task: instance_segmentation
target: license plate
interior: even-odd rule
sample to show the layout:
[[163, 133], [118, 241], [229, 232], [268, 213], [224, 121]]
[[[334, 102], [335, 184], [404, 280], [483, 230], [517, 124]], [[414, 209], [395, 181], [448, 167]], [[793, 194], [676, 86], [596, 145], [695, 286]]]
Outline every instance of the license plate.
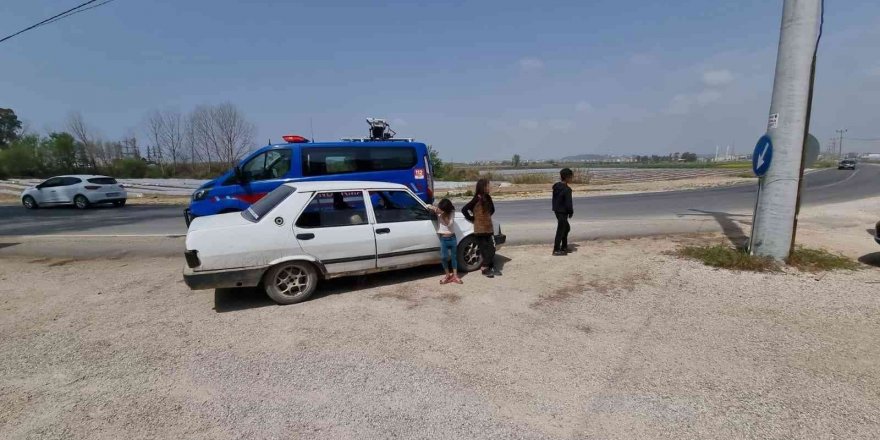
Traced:
[[117, 197], [121, 194], [117, 192], [112, 192], [114, 193], [106, 193], [106, 196], [109, 197]]

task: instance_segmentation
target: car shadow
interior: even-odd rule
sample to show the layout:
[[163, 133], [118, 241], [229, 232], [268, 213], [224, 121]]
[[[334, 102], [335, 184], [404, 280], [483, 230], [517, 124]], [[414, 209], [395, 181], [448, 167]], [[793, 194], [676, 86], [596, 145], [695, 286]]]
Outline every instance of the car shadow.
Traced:
[[[431, 278], [441, 279], [443, 275], [442, 267], [438, 264], [422, 266], [367, 275], [344, 277], [322, 281], [312, 297], [302, 303], [291, 305], [296, 306], [336, 295], [351, 293], [374, 288], [398, 285]], [[226, 288], [215, 289], [214, 304], [214, 310], [218, 313], [225, 313], [278, 305], [267, 296], [261, 288]], [[505, 264], [512, 259], [496, 253], [496, 268], [503, 270]], [[465, 279], [469, 276], [479, 276], [479, 270], [469, 273], [460, 273], [460, 278]]]
[[[745, 214], [734, 214], [717, 211], [708, 211], [696, 209], [689, 209], [694, 214], [678, 214], [679, 217], [692, 216], [706, 216], [711, 217], [718, 223], [727, 239], [737, 248], [745, 248], [748, 244], [749, 237], [740, 225], [742, 224], [751, 226], [751, 215]], [[742, 218], [748, 219], [747, 221]]]
[[862, 256], [858, 258], [858, 261], [864, 264], [869, 265], [875, 267], [880, 267], [880, 252], [874, 252]]
[[876, 229], [872, 228], [870, 228], [866, 229], [866, 231], [869, 235], [874, 236], [876, 236]]

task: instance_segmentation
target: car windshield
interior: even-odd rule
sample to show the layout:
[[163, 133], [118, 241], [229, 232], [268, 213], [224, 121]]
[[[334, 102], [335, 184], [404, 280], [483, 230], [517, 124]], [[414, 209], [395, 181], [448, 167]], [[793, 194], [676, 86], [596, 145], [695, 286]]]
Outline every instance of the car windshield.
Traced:
[[240, 213], [246, 219], [252, 222], [257, 222], [284, 200], [291, 194], [295, 192], [296, 188], [284, 185], [283, 185], [270, 192], [265, 196]]

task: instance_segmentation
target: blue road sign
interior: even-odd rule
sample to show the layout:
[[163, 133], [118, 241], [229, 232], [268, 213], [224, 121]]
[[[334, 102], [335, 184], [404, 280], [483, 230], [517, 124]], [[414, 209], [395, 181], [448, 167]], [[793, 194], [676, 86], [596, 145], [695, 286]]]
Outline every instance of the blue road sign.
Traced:
[[773, 155], [773, 146], [769, 135], [763, 135], [758, 141], [755, 147], [752, 157], [753, 173], [759, 177], [764, 175], [770, 167]]

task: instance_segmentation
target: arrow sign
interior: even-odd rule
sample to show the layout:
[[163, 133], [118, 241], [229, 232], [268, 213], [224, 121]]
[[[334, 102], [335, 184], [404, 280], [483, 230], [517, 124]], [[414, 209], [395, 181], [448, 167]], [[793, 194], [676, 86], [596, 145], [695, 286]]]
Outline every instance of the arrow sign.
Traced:
[[755, 147], [752, 157], [753, 173], [759, 177], [764, 175], [770, 167], [773, 155], [773, 147], [771, 139], [768, 135], [763, 135], [758, 141]]

